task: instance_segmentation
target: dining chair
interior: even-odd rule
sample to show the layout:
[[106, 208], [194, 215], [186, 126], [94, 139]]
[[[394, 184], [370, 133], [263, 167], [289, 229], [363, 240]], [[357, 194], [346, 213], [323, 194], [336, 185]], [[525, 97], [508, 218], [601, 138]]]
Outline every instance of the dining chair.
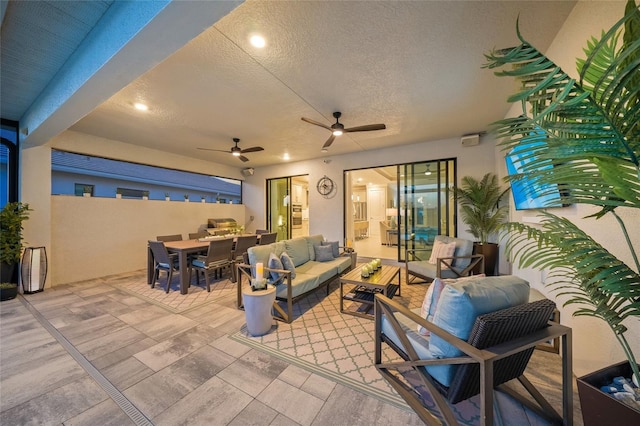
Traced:
[[184, 239], [183, 238], [181, 234], [173, 234], [175, 235], [171, 235], [157, 236], [155, 240], [163, 242], [180, 241]]
[[166, 293], [169, 293], [173, 271], [179, 271], [177, 255], [175, 254], [169, 254], [165, 246], [163, 241], [156, 241], [150, 240], [148, 243], [154, 259], [155, 264], [153, 278], [152, 277], [151, 287], [154, 288], [156, 282], [159, 278], [159, 271], [163, 270], [167, 272]]
[[196, 280], [199, 285], [199, 275], [201, 271], [204, 275], [207, 291], [210, 292], [210, 273], [213, 272], [216, 279], [219, 271], [222, 276], [222, 269], [226, 267], [230, 268], [233, 275], [235, 261], [232, 257], [234, 252], [232, 250], [234, 242], [232, 238], [224, 239], [212, 240], [209, 245], [208, 251], [206, 256], [198, 256], [192, 260], [189, 272], [189, 282], [191, 282], [191, 273], [194, 268], [196, 271]]
[[211, 235], [206, 231], [199, 231], [195, 233], [189, 233], [189, 239], [192, 240], [203, 238]]
[[257, 229], [255, 232], [255, 234], [259, 235], [261, 234], [265, 234], [269, 233], [269, 231], [265, 229]]
[[[246, 253], [248, 248], [252, 247], [257, 245], [257, 235], [246, 235], [244, 236], [238, 236], [236, 240], [234, 248], [232, 257], [234, 261], [238, 263], [242, 263], [243, 259], [243, 254]], [[237, 278], [235, 268], [232, 268], [232, 282], [236, 282]]]
[[277, 233], [264, 233], [266, 234], [261, 234], [259, 239], [258, 242], [259, 245], [263, 245], [270, 244], [276, 242], [277, 237]]

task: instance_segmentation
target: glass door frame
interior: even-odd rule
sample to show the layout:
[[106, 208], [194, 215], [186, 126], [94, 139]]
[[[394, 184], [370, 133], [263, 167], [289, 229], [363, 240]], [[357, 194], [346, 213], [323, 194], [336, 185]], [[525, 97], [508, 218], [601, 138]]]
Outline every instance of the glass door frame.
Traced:
[[[293, 230], [292, 225], [293, 183], [293, 179], [297, 177], [308, 177], [308, 174], [303, 174], [274, 178], [266, 179], [266, 203], [265, 207], [267, 228], [271, 232], [276, 232], [278, 241], [292, 238]], [[277, 186], [284, 186], [284, 192], [275, 190], [273, 185]], [[274, 192], [279, 192], [275, 194], [275, 201], [273, 200]]]

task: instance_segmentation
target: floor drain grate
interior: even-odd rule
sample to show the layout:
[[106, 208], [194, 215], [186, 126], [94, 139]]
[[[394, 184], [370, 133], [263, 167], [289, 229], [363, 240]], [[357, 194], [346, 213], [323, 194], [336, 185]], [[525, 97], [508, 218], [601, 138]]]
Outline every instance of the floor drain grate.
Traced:
[[18, 297], [23, 304], [40, 323], [65, 349], [78, 363], [103, 389], [129, 417], [136, 425], [154, 425], [151, 421], [136, 407], [105, 377], [39, 312], [23, 297]]

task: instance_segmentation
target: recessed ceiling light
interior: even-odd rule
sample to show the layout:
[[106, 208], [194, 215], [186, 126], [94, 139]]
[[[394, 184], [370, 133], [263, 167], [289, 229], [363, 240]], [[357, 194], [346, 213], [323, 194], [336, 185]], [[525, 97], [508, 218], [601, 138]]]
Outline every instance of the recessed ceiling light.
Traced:
[[254, 35], [250, 37], [250, 42], [254, 47], [258, 48], [262, 48], [265, 47], [266, 43], [265, 39], [262, 36], [258, 35]]
[[323, 153], [325, 153], [329, 151], [325, 148], [322, 148], [321, 151]]
[[283, 156], [284, 161], [285, 160], [289, 160], [290, 158], [288, 153], [286, 151]]
[[146, 104], [138, 102], [136, 102], [135, 104], [134, 102], [134, 107], [138, 110], [143, 111], [147, 111], [149, 108]]

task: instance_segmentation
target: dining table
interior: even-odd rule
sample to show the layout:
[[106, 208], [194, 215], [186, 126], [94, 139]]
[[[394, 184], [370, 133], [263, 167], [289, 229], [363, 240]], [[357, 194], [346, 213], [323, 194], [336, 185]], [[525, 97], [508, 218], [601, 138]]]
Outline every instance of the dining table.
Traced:
[[[233, 238], [236, 242], [238, 235], [229, 235], [225, 236], [213, 236], [197, 239], [188, 240], [170, 241], [164, 243], [169, 254], [175, 253], [178, 257], [178, 261], [180, 281], [180, 294], [187, 294], [189, 286], [189, 255], [206, 253], [212, 240]], [[148, 280], [148, 284], [152, 284], [155, 266], [153, 256], [150, 249], [148, 248], [147, 276]]]

